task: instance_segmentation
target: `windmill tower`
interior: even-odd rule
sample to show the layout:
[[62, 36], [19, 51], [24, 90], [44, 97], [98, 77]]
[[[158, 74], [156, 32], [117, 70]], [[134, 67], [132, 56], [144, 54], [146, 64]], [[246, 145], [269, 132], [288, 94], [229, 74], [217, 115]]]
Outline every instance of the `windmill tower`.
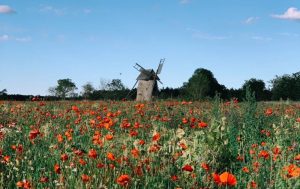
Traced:
[[136, 80], [137, 80], [135, 86], [138, 82], [136, 102], [137, 101], [150, 101], [152, 98], [153, 91], [154, 89], [157, 85], [157, 81], [161, 83], [162, 84], [158, 76], [161, 72], [165, 59], [161, 59], [158, 67], [155, 73], [153, 69], [146, 69], [137, 63], [135, 64], [134, 68], [140, 72], [140, 73]]

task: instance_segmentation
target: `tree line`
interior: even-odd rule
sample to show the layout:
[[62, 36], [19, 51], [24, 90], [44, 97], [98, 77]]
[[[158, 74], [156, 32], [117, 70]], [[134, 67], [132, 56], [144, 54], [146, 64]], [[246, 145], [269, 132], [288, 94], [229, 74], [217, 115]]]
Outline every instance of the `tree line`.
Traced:
[[[300, 71], [291, 75], [287, 74], [281, 76], [277, 76], [272, 80], [270, 81], [271, 87], [267, 89], [265, 82], [260, 79], [252, 78], [245, 81], [241, 88], [237, 89], [229, 89], [225, 86], [219, 83], [211, 71], [203, 68], [200, 68], [195, 70], [193, 74], [187, 82], [183, 83], [183, 86], [176, 88], [163, 88], [159, 90], [155, 90], [154, 98], [161, 99], [175, 99], [198, 100], [208, 99], [212, 98], [217, 94], [223, 99], [229, 99], [236, 98], [240, 100], [244, 99], [248, 90], [254, 93], [256, 100], [261, 101], [280, 100], [280, 99], [300, 100]], [[67, 99], [80, 100], [84, 99], [89, 100], [131, 100], [135, 99], [137, 93], [136, 89], [131, 90], [126, 87], [125, 86], [120, 79], [114, 79], [110, 81], [102, 82], [100, 89], [97, 89], [89, 82], [82, 86], [82, 89], [80, 93], [74, 92], [78, 89], [76, 85], [71, 79], [67, 78], [68, 79], [59, 79], [56, 86], [49, 88], [50, 96], [39, 97], [45, 100], [54, 100]], [[0, 100], [27, 100], [33, 96], [15, 95], [8, 95], [6, 89], [3, 89], [0, 93]]]

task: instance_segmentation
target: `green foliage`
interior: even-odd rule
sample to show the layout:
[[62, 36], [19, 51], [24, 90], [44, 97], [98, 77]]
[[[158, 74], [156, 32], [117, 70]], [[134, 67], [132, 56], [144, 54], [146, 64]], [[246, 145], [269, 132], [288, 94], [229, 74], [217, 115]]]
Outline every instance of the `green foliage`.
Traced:
[[86, 99], [91, 98], [91, 96], [95, 90], [91, 83], [87, 82], [89, 83], [86, 83], [86, 84], [82, 86], [82, 96]]
[[281, 98], [283, 99], [300, 100], [300, 72], [298, 72], [291, 75], [276, 76], [276, 78], [271, 81], [273, 86], [272, 90], [273, 96], [271, 97], [275, 100], [279, 100]]
[[61, 98], [64, 99], [67, 97], [72, 97], [76, 95], [74, 92], [77, 88], [74, 82], [73, 83], [71, 79], [61, 79], [57, 81], [58, 85], [55, 87], [51, 87], [49, 90], [50, 93], [55, 95], [56, 96]]
[[203, 99], [206, 97], [214, 97], [214, 96], [216, 92], [221, 92], [224, 86], [221, 86], [218, 82], [214, 77], [211, 71], [201, 68], [197, 69], [196, 69], [194, 73], [187, 83], [184, 83], [183, 89], [187, 97], [195, 100], [199, 99]]

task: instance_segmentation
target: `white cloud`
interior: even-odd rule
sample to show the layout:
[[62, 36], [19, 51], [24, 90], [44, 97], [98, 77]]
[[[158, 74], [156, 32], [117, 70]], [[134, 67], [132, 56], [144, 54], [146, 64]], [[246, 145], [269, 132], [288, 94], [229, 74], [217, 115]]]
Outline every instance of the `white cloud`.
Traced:
[[297, 8], [293, 7], [290, 7], [286, 12], [280, 15], [271, 15], [272, 17], [281, 19], [296, 20], [300, 20], [300, 12]]
[[31, 41], [31, 37], [22, 37], [20, 38], [16, 38], [14, 39], [18, 42], [30, 42]]
[[244, 22], [246, 24], [252, 24], [256, 22], [259, 18], [260, 17], [251, 17], [247, 18]]
[[0, 35], [0, 42], [3, 41], [9, 41], [24, 42], [29, 42], [31, 41], [31, 37], [16, 37], [10, 36], [6, 34], [2, 35]]
[[40, 8], [40, 12], [46, 13], [50, 13], [58, 16], [62, 16], [66, 14], [66, 9], [62, 9], [56, 8], [52, 6], [48, 5], [44, 5]]
[[191, 2], [191, 0], [180, 0], [180, 3], [183, 4], [187, 4]]
[[6, 5], [0, 5], [0, 14], [10, 14], [15, 12], [10, 6]]
[[0, 41], [5, 41], [9, 40], [9, 36], [5, 34], [4, 35], [0, 35]]
[[259, 36], [253, 36], [251, 37], [253, 40], [262, 41], [270, 41], [273, 39], [269, 37]]

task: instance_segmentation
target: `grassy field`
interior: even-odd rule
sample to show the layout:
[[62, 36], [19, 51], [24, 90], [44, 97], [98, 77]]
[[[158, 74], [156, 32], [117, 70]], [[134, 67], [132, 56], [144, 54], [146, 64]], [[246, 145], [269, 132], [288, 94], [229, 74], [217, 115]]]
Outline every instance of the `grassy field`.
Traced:
[[181, 188], [185, 189], [194, 188], [300, 188], [300, 103], [257, 103], [251, 99], [246, 102], [240, 103], [236, 101], [228, 102], [222, 102], [217, 99], [211, 102], [197, 102], [159, 101], [151, 103], [140, 103], [127, 101], [61, 102], [0, 102], [0, 188], [143, 188]]

